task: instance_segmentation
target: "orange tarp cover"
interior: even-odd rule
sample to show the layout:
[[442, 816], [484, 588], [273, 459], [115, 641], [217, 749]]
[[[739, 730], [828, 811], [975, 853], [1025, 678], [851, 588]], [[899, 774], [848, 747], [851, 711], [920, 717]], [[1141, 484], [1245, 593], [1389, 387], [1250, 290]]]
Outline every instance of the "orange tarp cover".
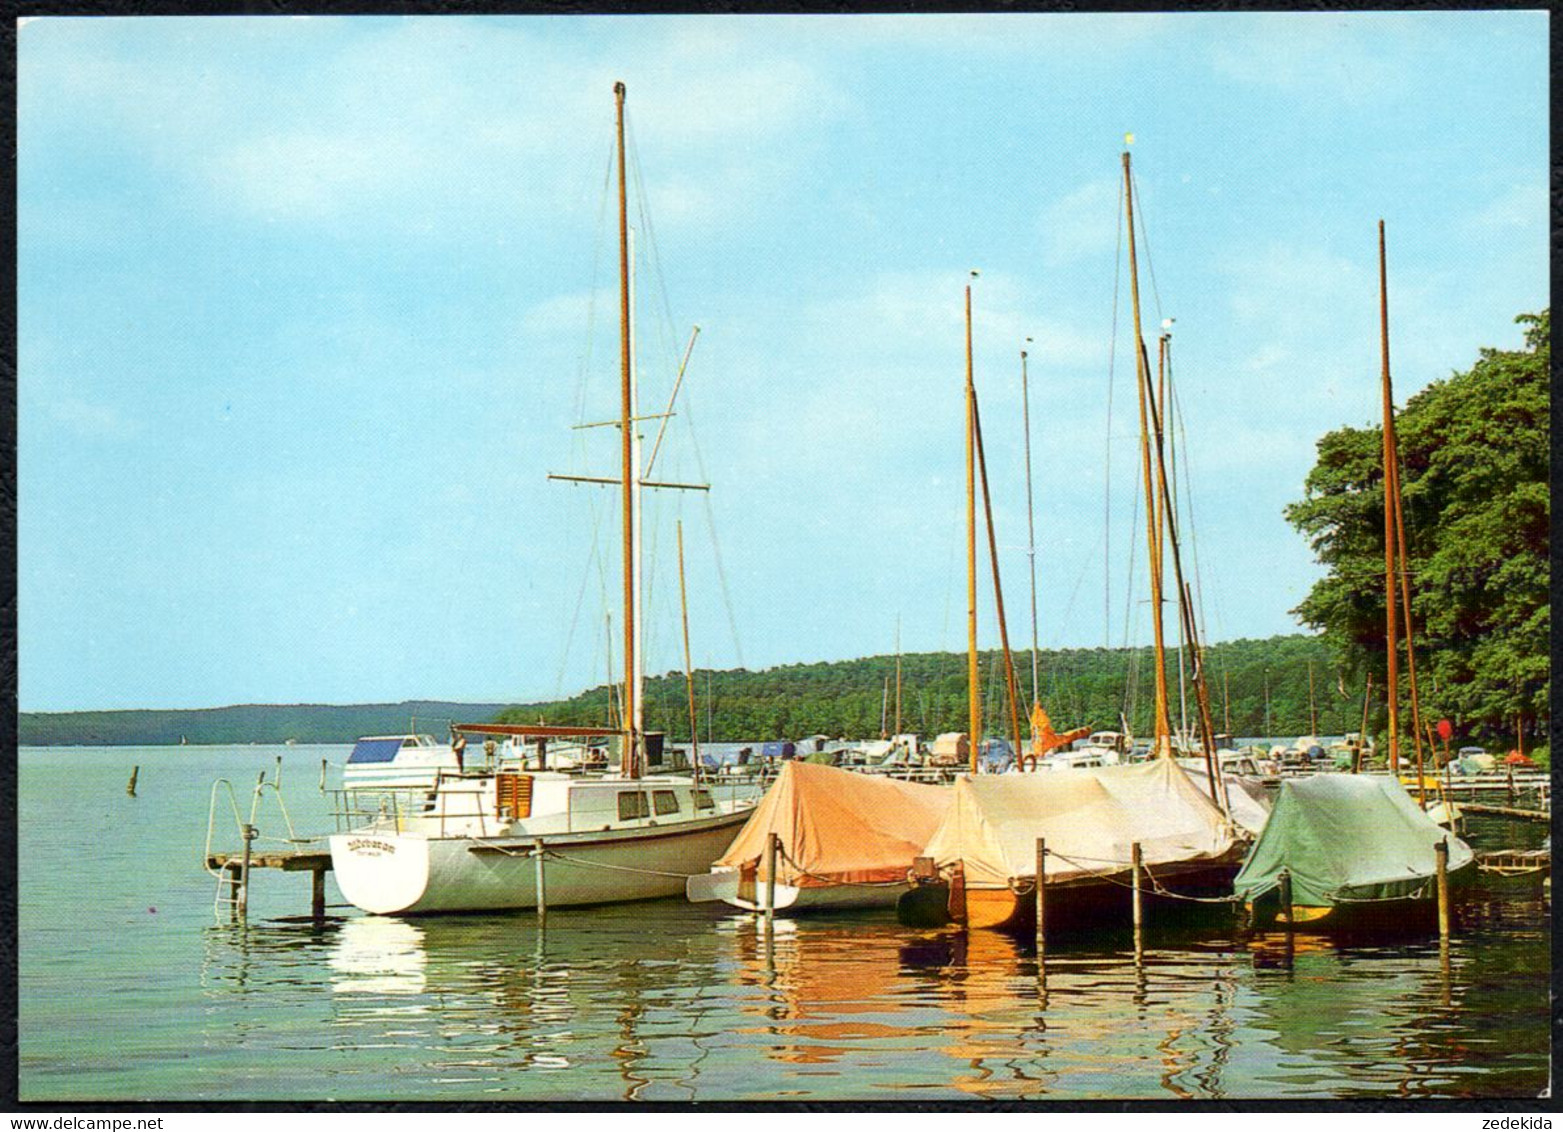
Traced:
[[953, 796], [951, 787], [924, 785], [791, 760], [784, 764], [780, 775], [715, 867], [755, 868], [764, 880], [768, 834], [778, 833], [785, 856], [778, 869], [779, 882], [797, 887], [809, 887], [831, 882], [881, 882], [901, 879], [941, 822]]

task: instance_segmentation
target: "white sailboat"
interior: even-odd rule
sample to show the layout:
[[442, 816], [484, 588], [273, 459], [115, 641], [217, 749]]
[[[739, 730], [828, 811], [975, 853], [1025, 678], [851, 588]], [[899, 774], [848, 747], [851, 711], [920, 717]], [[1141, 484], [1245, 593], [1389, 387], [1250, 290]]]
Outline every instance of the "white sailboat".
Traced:
[[[459, 758], [455, 770], [440, 765], [429, 788], [374, 814], [329, 839], [333, 870], [344, 897], [364, 911], [383, 914], [411, 914], [615, 903], [680, 895], [688, 876], [707, 872], [748, 817], [759, 795], [758, 783], [701, 781], [697, 766], [692, 777], [645, 773], [657, 754], [644, 729], [640, 640], [639, 494], [644, 481], [635, 426], [631, 283], [624, 138], [624, 84], [615, 84], [620, 253], [621, 361], [621, 475], [588, 481], [619, 484], [623, 503], [624, 698], [621, 727], [579, 728], [540, 726], [467, 725], [454, 728], [453, 750], [470, 733], [509, 736], [508, 755], [469, 769]], [[614, 738], [621, 761], [616, 773], [593, 776], [548, 769], [545, 743], [553, 738], [580, 740]], [[535, 761], [518, 755], [527, 740], [539, 744]]]

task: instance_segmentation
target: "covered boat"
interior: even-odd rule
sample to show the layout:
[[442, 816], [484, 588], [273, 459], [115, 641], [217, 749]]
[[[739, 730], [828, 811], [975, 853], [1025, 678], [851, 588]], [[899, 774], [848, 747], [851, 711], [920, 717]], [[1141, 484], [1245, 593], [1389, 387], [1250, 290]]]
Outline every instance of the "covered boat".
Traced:
[[1404, 929], [1430, 925], [1436, 912], [1436, 844], [1449, 843], [1449, 874], [1467, 876], [1475, 858], [1467, 845], [1433, 823], [1396, 779], [1381, 776], [1322, 774], [1282, 782], [1271, 816], [1234, 883], [1236, 894], [1245, 900], [1257, 926], [1285, 919], [1282, 873], [1290, 877], [1291, 926], [1308, 929]]
[[1048, 927], [1091, 926], [1130, 918], [1129, 876], [1136, 842], [1149, 875], [1147, 894], [1162, 885], [1182, 895], [1224, 891], [1235, 871], [1243, 846], [1226, 817], [1171, 759], [1157, 759], [1146, 763], [1086, 769], [1059, 769], [1047, 774], [962, 777], [957, 781], [949, 810], [923, 852], [938, 873], [907, 894], [898, 904], [898, 915], [908, 924], [925, 925], [956, 921], [971, 927], [1035, 928], [1036, 840], [1045, 839]]
[[781, 854], [775, 886], [776, 909], [893, 907], [906, 888], [908, 870], [938, 826], [953, 796], [951, 787], [918, 784], [877, 775], [860, 774], [808, 762], [785, 762], [780, 774], [724, 854], [712, 866], [711, 874], [690, 877], [685, 892], [691, 901], [721, 900], [745, 910], [763, 910], [768, 877], [767, 854], [770, 834], [779, 835]]

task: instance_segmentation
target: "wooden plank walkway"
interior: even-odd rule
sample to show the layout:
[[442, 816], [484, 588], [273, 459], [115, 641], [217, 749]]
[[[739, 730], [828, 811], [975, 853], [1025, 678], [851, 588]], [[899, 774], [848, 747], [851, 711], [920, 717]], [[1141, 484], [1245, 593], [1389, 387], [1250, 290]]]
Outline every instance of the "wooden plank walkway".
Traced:
[[1462, 801], [1456, 803], [1462, 813], [1471, 814], [1484, 814], [1540, 822], [1550, 822], [1551, 816], [1549, 811], [1532, 810]]
[[[297, 872], [306, 871], [311, 874], [311, 918], [322, 920], [325, 914], [325, 874], [332, 868], [330, 852], [315, 850], [252, 850], [249, 856], [249, 869], [266, 868]], [[239, 895], [248, 887], [248, 877], [243, 875], [245, 870], [245, 853], [240, 851], [212, 853], [206, 857], [207, 869], [222, 872], [230, 886], [231, 900], [236, 915], [242, 918], [246, 913], [247, 895]]]

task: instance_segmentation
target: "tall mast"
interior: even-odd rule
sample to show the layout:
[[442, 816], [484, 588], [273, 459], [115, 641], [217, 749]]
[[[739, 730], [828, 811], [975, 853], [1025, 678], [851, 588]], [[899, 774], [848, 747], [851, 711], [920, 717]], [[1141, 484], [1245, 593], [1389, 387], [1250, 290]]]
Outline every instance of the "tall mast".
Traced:
[[966, 447], [968, 606], [968, 673], [969, 771], [975, 775], [978, 770], [981, 723], [980, 695], [977, 648], [976, 504], [975, 461], [975, 400], [972, 345], [972, 305], [971, 286], [969, 282], [965, 289], [965, 347]]
[[896, 662], [895, 677], [896, 681], [895, 702], [895, 729], [892, 734], [900, 734], [902, 726], [902, 676], [901, 649], [899, 639], [899, 623], [900, 619], [898, 614], [896, 628]]
[[1156, 493], [1153, 487], [1150, 430], [1148, 412], [1149, 386], [1151, 379], [1142, 333], [1133, 206], [1133, 194], [1130, 155], [1126, 149], [1122, 156], [1124, 179], [1130, 277], [1141, 430], [1142, 469], [1147, 505], [1147, 531], [1154, 645], [1155, 699], [1154, 749], [1159, 756], [1170, 756], [1170, 727], [1162, 611], [1162, 564], [1157, 515]]
[[624, 747], [621, 757], [621, 772], [628, 777], [638, 777], [637, 747], [639, 740], [636, 727], [640, 707], [636, 702], [636, 611], [635, 482], [638, 478], [633, 452], [633, 417], [631, 363], [628, 217], [624, 125], [625, 84], [617, 81], [614, 86], [616, 109], [616, 149], [618, 180], [621, 396], [621, 463], [625, 685], [622, 723], [624, 730]]
[[1309, 676], [1310, 716], [1310, 735], [1317, 738], [1318, 732], [1315, 693], [1314, 664], [1310, 659], [1308, 669]]
[[1389, 352], [1385, 227], [1382, 219], [1378, 222], [1379, 256], [1383, 422], [1384, 510], [1387, 668], [1386, 697], [1388, 708], [1388, 757], [1390, 774], [1399, 774], [1398, 660], [1397, 593], [1395, 574], [1395, 511], [1393, 503], [1393, 466], [1394, 462], [1393, 407]]
[[[1027, 362], [1028, 352], [1023, 347], [1021, 354], [1026, 494], [1028, 514], [1028, 557], [1030, 572], [1030, 597], [1032, 638], [1031, 661], [1031, 697], [1033, 708], [1039, 705], [1038, 652], [1039, 641], [1038, 628], [1033, 492], [1030, 435]], [[1029, 343], [1033, 340], [1028, 337], [1025, 342]]]

